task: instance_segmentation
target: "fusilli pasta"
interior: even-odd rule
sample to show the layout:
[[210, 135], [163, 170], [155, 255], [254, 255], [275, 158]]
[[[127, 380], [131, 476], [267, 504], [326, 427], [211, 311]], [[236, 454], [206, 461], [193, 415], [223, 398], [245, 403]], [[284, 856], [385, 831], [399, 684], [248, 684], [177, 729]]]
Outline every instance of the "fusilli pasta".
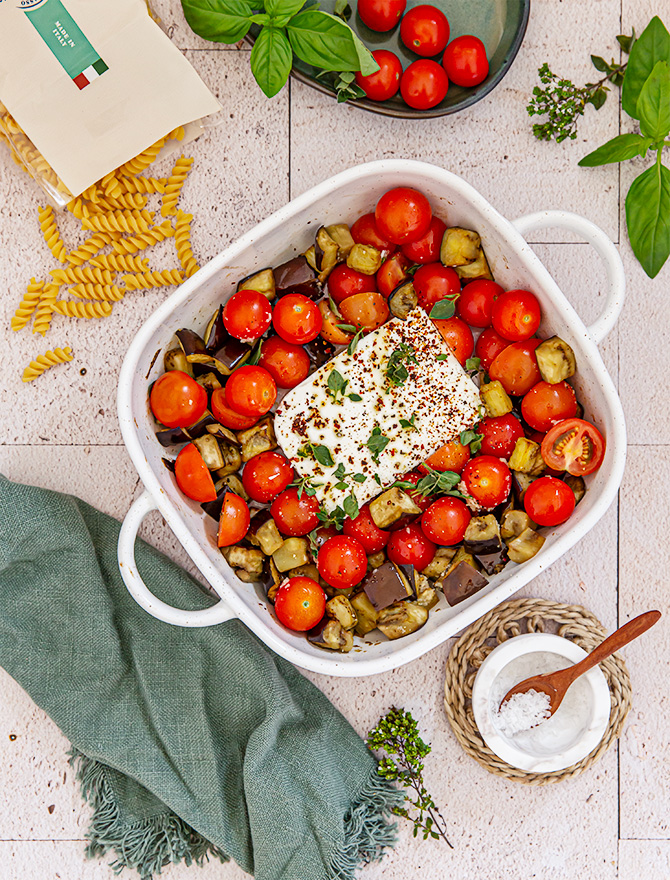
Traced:
[[115, 232], [98, 232], [89, 238], [73, 251], [66, 255], [67, 262], [74, 266], [79, 266], [88, 261], [104, 247], [108, 244], [113, 242], [121, 238], [121, 233]]
[[90, 283], [82, 283], [69, 288], [68, 292], [73, 295], [81, 299], [113, 302], [120, 301], [125, 295], [123, 290], [116, 285], [106, 285]]
[[[129, 177], [123, 176], [114, 180], [119, 185], [113, 189], [119, 194], [126, 193], [149, 194], [157, 193], [162, 194], [165, 189], [166, 179], [149, 178], [139, 175], [134, 177]], [[106, 194], [111, 197], [111, 192]]]
[[109, 316], [112, 312], [112, 304], [106, 301], [98, 302], [75, 302], [58, 300], [54, 303], [53, 308], [54, 313], [69, 317], [78, 318], [101, 318]]
[[28, 382], [32, 381], [49, 369], [57, 364], [69, 362], [73, 360], [72, 350], [69, 346], [64, 348], [57, 347], [53, 350], [48, 350], [43, 354], [39, 355], [25, 368], [22, 378], [23, 382]]
[[161, 209], [161, 215], [165, 217], [176, 213], [176, 208], [180, 193], [191, 166], [193, 162], [193, 158], [187, 158], [182, 155], [176, 162], [168, 179], [163, 196], [163, 203]]
[[149, 258], [132, 255], [111, 253], [113, 254], [106, 254], [93, 258], [90, 262], [91, 266], [107, 269], [111, 271], [136, 272], [144, 272], [149, 270]]
[[38, 333], [44, 336], [49, 328], [53, 312], [53, 307], [56, 301], [58, 293], [58, 286], [55, 284], [47, 284], [42, 291], [39, 302], [36, 309], [33, 324], [33, 333]]
[[116, 231], [135, 234], [146, 232], [150, 229], [153, 221], [153, 215], [147, 211], [117, 210], [84, 217], [82, 221], [82, 228], [100, 231]]
[[93, 266], [74, 266], [66, 269], [60, 269], [52, 270], [50, 274], [56, 284], [69, 284], [83, 282], [87, 282], [103, 284], [111, 284], [113, 281], [113, 275], [109, 270], [103, 269]]
[[127, 238], [123, 238], [113, 244], [113, 248], [114, 252], [124, 254], [133, 254], [174, 235], [174, 229], [169, 220], [165, 220], [162, 224], [155, 226], [146, 232], [131, 236]]
[[22, 299], [11, 321], [12, 330], [17, 331], [25, 327], [38, 306], [46, 282], [37, 280], [32, 278]]
[[164, 270], [162, 271], [123, 275], [121, 280], [125, 285], [127, 290], [132, 290], [147, 289], [160, 286], [165, 286], [181, 284], [184, 280], [184, 273], [179, 270]]
[[187, 214], [180, 210], [177, 213], [175, 228], [175, 245], [178, 258], [184, 270], [186, 277], [190, 277], [198, 271], [199, 267], [194, 257], [190, 240], [190, 225], [193, 218], [191, 214]]
[[64, 263], [66, 259], [67, 250], [63, 242], [57, 227], [53, 210], [51, 206], [38, 208], [39, 221], [43, 236], [48, 247], [52, 254], [59, 262]]

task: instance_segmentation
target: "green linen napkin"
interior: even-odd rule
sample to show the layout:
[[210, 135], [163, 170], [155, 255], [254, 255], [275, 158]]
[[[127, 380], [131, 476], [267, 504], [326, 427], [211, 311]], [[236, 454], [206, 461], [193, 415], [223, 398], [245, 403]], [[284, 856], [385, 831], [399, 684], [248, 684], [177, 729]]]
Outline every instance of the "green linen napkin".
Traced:
[[[375, 759], [354, 730], [318, 689], [287, 662], [273, 654], [237, 620], [203, 629], [178, 628], [159, 622], [137, 606], [124, 587], [117, 564], [118, 522], [73, 497], [13, 483], [0, 476], [0, 663], [53, 720], [72, 744], [84, 795], [94, 809], [87, 851], [90, 856], [114, 851], [116, 868], [133, 867], [146, 879], [170, 861], [201, 861], [210, 855], [233, 860], [259, 880], [349, 880], [359, 864], [378, 859], [395, 838], [388, 812], [403, 796], [377, 775]], [[189, 609], [211, 602], [194, 579], [148, 545], [137, 542], [137, 566], [150, 587], [166, 601]]]

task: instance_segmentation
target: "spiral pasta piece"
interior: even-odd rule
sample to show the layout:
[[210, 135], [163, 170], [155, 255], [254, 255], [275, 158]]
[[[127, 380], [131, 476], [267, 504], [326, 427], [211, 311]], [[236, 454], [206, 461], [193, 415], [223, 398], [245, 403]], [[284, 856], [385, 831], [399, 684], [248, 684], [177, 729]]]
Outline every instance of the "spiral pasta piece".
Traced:
[[125, 295], [124, 291], [116, 285], [106, 285], [91, 283], [83, 283], [72, 286], [67, 292], [81, 299], [112, 302], [120, 301]]
[[112, 305], [109, 301], [95, 302], [75, 302], [59, 300], [54, 303], [53, 308], [53, 312], [67, 317], [92, 319], [108, 317], [112, 312]]
[[186, 277], [190, 277], [198, 271], [199, 267], [194, 257], [191, 246], [190, 235], [190, 226], [193, 218], [191, 214], [187, 214], [180, 210], [177, 213], [175, 228], [175, 244], [177, 255], [181, 265], [184, 270]]
[[180, 270], [164, 270], [156, 272], [148, 272], [129, 275], [125, 275], [120, 279], [125, 285], [127, 290], [132, 290], [147, 289], [160, 286], [165, 286], [181, 284], [184, 280], [184, 273]]
[[146, 196], [140, 194], [126, 193], [121, 192], [115, 197], [108, 196], [104, 201], [108, 210], [124, 209], [127, 210], [140, 210], [146, 207], [148, 201]]
[[140, 173], [153, 163], [165, 143], [166, 138], [162, 138], [132, 159], [120, 166], [117, 170], [116, 174], [120, 176], [129, 175], [135, 175]]
[[79, 266], [88, 261], [93, 257], [105, 246], [121, 238], [121, 233], [115, 232], [99, 232], [94, 234], [73, 251], [66, 255], [67, 262], [74, 266]]
[[50, 274], [56, 284], [70, 284], [82, 282], [86, 282], [104, 284], [111, 284], [113, 281], [113, 275], [109, 270], [103, 269], [93, 266], [74, 266], [66, 269], [60, 269], [52, 270]]
[[165, 220], [162, 224], [153, 227], [146, 232], [131, 236], [127, 238], [123, 238], [113, 244], [113, 252], [121, 254], [132, 254], [145, 249], [150, 246], [158, 243], [174, 235], [174, 228], [169, 221]]
[[72, 348], [68, 346], [64, 348], [57, 347], [53, 350], [48, 350], [43, 354], [39, 355], [25, 368], [22, 378], [23, 382], [28, 382], [32, 381], [52, 367], [61, 363], [66, 363], [73, 360]]
[[82, 228], [98, 231], [116, 231], [134, 234], [146, 232], [150, 229], [154, 216], [148, 211], [117, 210], [84, 217], [82, 221]]
[[50, 205], [44, 208], [40, 207], [38, 210], [39, 221], [43, 236], [50, 251], [59, 262], [64, 263], [66, 259], [67, 250], [63, 242], [57, 227], [53, 210]]
[[176, 208], [180, 193], [193, 162], [193, 158], [187, 158], [182, 155], [176, 162], [168, 179], [163, 196], [163, 203], [161, 209], [161, 215], [165, 217], [176, 213]]
[[42, 292], [36, 309], [33, 324], [33, 333], [37, 333], [44, 336], [49, 328], [53, 313], [53, 308], [57, 298], [58, 292], [58, 286], [55, 284], [46, 284]]
[[173, 139], [180, 141], [184, 140], [185, 134], [185, 126], [181, 125], [174, 129], [167, 135], [165, 141]]
[[98, 256], [91, 260], [91, 266], [106, 269], [117, 272], [144, 272], [149, 271], [149, 259], [145, 257], [141, 257], [133, 255], [111, 253]]
[[35, 311], [40, 301], [43, 290], [45, 285], [45, 281], [38, 281], [34, 278], [32, 278], [14, 315], [11, 320], [11, 326], [12, 330], [17, 331], [25, 327]]
[[116, 198], [123, 193], [140, 194], [152, 194], [157, 193], [161, 194], [165, 191], [166, 178], [149, 178], [140, 175], [132, 177], [123, 176], [115, 180], [118, 186], [115, 190], [118, 195], [112, 196], [108, 191], [107, 196]]

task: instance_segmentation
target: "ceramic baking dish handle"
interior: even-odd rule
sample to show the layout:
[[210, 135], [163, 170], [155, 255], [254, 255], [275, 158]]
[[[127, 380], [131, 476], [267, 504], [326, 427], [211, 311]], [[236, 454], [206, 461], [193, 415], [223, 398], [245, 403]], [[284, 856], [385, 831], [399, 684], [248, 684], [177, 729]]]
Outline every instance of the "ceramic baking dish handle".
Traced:
[[616, 247], [602, 229], [584, 217], [573, 213], [557, 210], [546, 210], [524, 216], [513, 221], [514, 225], [525, 238], [530, 231], [548, 227], [556, 227], [568, 230], [583, 237], [596, 251], [604, 264], [607, 276], [607, 296], [604, 308], [598, 319], [587, 328], [590, 336], [596, 343], [600, 343], [608, 334], [615, 324], [623, 306], [625, 290], [625, 276], [622, 262]]
[[185, 627], [200, 627], [219, 624], [236, 616], [222, 600], [210, 607], [200, 610], [192, 611], [175, 608], [157, 598], [148, 588], [139, 574], [135, 559], [135, 542], [139, 528], [146, 515], [158, 507], [148, 492], [144, 492], [131, 506], [125, 518], [120, 531], [118, 543], [118, 558], [121, 575], [130, 594], [142, 608], [157, 619], [170, 624]]

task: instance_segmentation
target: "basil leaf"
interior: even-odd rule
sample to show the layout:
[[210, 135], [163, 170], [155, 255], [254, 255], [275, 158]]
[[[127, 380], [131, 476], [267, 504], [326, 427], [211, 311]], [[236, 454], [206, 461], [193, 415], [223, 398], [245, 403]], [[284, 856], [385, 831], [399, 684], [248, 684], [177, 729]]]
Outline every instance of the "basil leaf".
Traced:
[[650, 278], [655, 278], [670, 254], [670, 170], [659, 162], [634, 179], [626, 198], [626, 220], [630, 242], [635, 255]]
[[662, 140], [670, 131], [670, 64], [666, 61], [658, 61], [654, 67], [650, 75], [643, 86], [638, 99], [637, 108], [641, 131], [645, 135], [655, 140]]
[[359, 515], [359, 511], [358, 504], [356, 498], [352, 492], [351, 494], [344, 499], [343, 506], [344, 511], [350, 519], [355, 519]]
[[583, 167], [592, 167], [627, 160], [639, 156], [645, 156], [652, 143], [652, 139], [643, 137], [637, 134], [630, 133], [615, 137], [581, 159], [578, 164]]
[[235, 43], [246, 35], [250, 26], [250, 20], [253, 10], [250, 4], [244, 0], [182, 0], [182, 5], [185, 17], [192, 30], [197, 34], [207, 40], [225, 43]]
[[356, 70], [360, 70], [362, 75], [367, 76], [380, 70], [380, 66], [374, 58], [371, 52], [360, 39], [354, 31], [350, 28], [351, 36], [358, 59], [359, 64]]
[[670, 35], [658, 16], [654, 16], [644, 31], [632, 46], [627, 66], [622, 89], [622, 107], [627, 114], [637, 119], [637, 104], [641, 90], [657, 62], [663, 60], [670, 62]]
[[265, 0], [263, 5], [267, 13], [274, 18], [286, 16], [292, 17], [300, 11], [305, 4], [305, 0]]
[[339, 323], [335, 326], [345, 332], [352, 333], [356, 333], [357, 329], [354, 325], [345, 323]]
[[439, 320], [451, 318], [455, 313], [455, 304], [453, 299], [445, 298], [436, 303], [431, 310], [429, 317], [434, 320]]
[[314, 445], [313, 450], [314, 458], [323, 466], [331, 467], [335, 465], [330, 451], [325, 445]]
[[360, 70], [360, 64], [351, 29], [339, 19], [321, 11], [311, 9], [298, 13], [287, 25], [288, 36], [294, 52], [304, 62], [328, 71]]
[[279, 29], [265, 26], [261, 31], [253, 47], [250, 58], [251, 70], [260, 87], [267, 97], [272, 97], [277, 94], [287, 81], [291, 69], [293, 57], [290, 44], [284, 32]]

